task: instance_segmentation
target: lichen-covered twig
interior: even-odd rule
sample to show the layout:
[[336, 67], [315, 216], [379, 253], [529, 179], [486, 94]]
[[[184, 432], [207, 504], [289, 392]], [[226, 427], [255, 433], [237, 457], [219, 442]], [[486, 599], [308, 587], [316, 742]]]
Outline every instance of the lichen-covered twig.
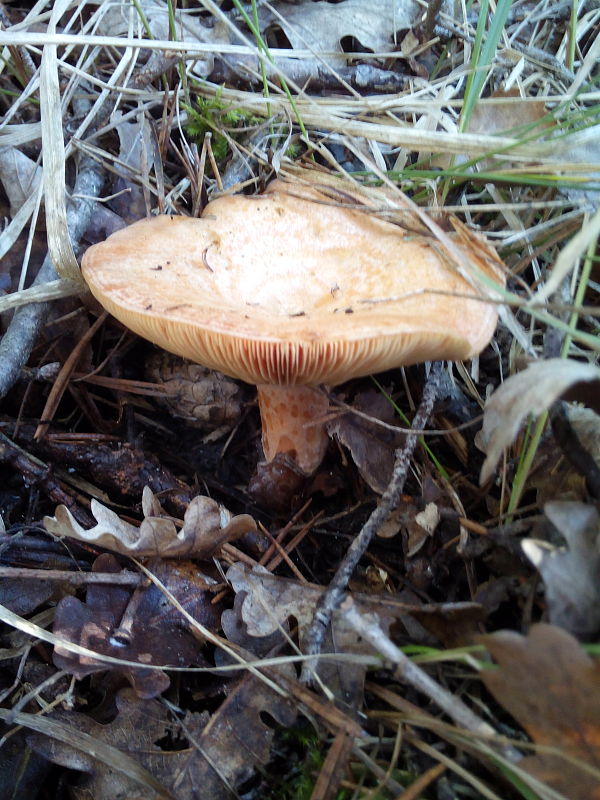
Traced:
[[[49, 309], [49, 303], [33, 303], [16, 310], [7, 331], [0, 343], [0, 398], [5, 396], [17, 380], [28, 359], [39, 332], [46, 319]], [[98, 197], [104, 181], [103, 168], [89, 157], [82, 157], [80, 164], [72, 198], [67, 209], [67, 220], [70, 238], [74, 246], [79, 242], [88, 226], [95, 203], [93, 198]], [[58, 275], [48, 254], [33, 283], [37, 286], [58, 279]]]

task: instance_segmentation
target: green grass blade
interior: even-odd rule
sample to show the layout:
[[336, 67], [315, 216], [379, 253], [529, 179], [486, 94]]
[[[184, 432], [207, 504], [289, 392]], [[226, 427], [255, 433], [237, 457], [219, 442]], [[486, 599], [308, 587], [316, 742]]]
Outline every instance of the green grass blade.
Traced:
[[461, 132], [466, 130], [474, 107], [480, 96], [486, 80], [512, 4], [512, 0], [498, 0], [496, 11], [492, 16], [488, 31], [486, 27], [489, 4], [488, 0], [483, 0], [480, 9], [471, 62], [471, 70], [466, 84], [464, 102], [459, 127]]

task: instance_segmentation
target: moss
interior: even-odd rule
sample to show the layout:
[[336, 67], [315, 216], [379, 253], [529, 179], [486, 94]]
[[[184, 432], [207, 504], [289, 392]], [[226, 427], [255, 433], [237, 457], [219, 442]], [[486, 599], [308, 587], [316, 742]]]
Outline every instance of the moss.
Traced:
[[213, 138], [211, 144], [214, 157], [218, 163], [224, 161], [229, 153], [230, 146], [227, 136], [222, 132], [226, 131], [229, 137], [236, 138], [237, 129], [245, 129], [259, 124], [264, 120], [242, 109], [229, 107], [223, 102], [218, 94], [214, 97], [208, 98], [201, 97], [197, 99], [195, 106], [184, 105], [188, 118], [185, 129], [189, 136], [199, 145], [203, 143], [205, 134], [209, 132], [213, 133]]

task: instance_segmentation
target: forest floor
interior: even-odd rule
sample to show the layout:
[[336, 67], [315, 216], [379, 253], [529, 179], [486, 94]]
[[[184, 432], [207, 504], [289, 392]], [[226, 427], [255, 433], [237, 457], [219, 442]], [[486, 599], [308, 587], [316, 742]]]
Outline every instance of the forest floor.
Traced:
[[[0, 799], [203, 798], [459, 800], [592, 800], [600, 797], [600, 377], [597, 297], [600, 290], [600, 6], [596, 0], [456, 4], [410, 0], [128, 2], [40, 2], [0, 5], [0, 165], [2, 337], [0, 344]], [[128, 277], [144, 244], [127, 225], [154, 215], [198, 217], [214, 199], [235, 193], [250, 210], [276, 177], [281, 194], [295, 198], [281, 228], [270, 223], [245, 233], [248, 249], [306, 251], [299, 273], [323, 250], [349, 248], [358, 286], [367, 264], [349, 232], [324, 220], [348, 218], [388, 235], [438, 255], [451, 284], [406, 290], [413, 322], [403, 322], [411, 356], [376, 372], [318, 372], [324, 458], [307, 474], [285, 453], [265, 468], [256, 389], [224, 365], [226, 376], [163, 350], [165, 324], [140, 337], [115, 304], [107, 314], [80, 276], [82, 254], [121, 229], [116, 272]], [[273, 286], [258, 267], [230, 335], [243, 341], [264, 290], [272, 306], [287, 309], [263, 340], [278, 341], [291, 317], [294, 330], [312, 330], [311, 310], [284, 302], [286, 277]], [[398, 301], [375, 283], [368, 313], [340, 301], [344, 328], [354, 332], [374, 308]], [[156, 272], [194, 260], [190, 242], [174, 236], [163, 244]], [[292, 216], [307, 207], [318, 212], [288, 240]], [[217, 263], [207, 246], [199, 264], [207, 282]], [[212, 316], [211, 298], [180, 301]], [[150, 280], [137, 280], [134, 293], [146, 298]], [[346, 290], [333, 281], [327, 301]], [[188, 356], [188, 344], [167, 347]]]

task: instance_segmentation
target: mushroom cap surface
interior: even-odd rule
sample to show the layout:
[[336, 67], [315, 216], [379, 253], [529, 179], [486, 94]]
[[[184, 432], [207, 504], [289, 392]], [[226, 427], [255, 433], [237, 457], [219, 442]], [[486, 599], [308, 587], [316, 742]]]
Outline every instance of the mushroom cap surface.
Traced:
[[[475, 296], [479, 294], [442, 255], [434, 240], [362, 211], [314, 201], [306, 191], [303, 197], [289, 195], [276, 180], [265, 194], [255, 197], [235, 195], [218, 198], [207, 205], [201, 218], [165, 215], [138, 221], [86, 250], [81, 267], [89, 288], [98, 301], [127, 327], [166, 350], [251, 383], [333, 385], [355, 377], [428, 360], [470, 358], [482, 350], [493, 334], [498, 316], [494, 304], [450, 294]], [[483, 239], [473, 236], [476, 243], [467, 253], [482, 272], [499, 284], [504, 283], [501, 261]], [[467, 255], [466, 245], [456, 242]]]

